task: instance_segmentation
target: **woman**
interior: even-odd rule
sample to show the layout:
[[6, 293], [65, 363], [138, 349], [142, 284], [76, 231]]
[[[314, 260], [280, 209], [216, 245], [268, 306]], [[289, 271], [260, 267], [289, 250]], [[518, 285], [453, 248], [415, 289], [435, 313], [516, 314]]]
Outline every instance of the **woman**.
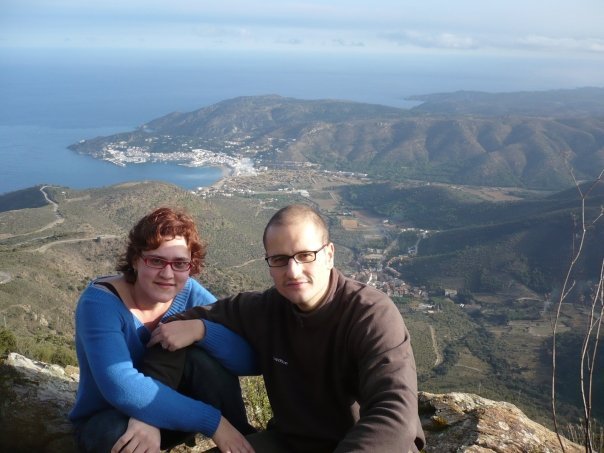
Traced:
[[221, 451], [253, 451], [241, 433], [253, 432], [247, 421], [236, 374], [246, 374], [255, 367], [253, 353], [245, 341], [217, 323], [208, 327], [214, 331], [214, 338], [226, 338], [241, 342], [241, 346], [230, 351], [223, 351], [217, 346], [207, 348], [233, 375], [196, 347], [189, 348], [183, 378], [177, 391], [145, 375], [138, 370], [152, 332], [165, 318], [189, 308], [214, 302], [215, 297], [190, 276], [199, 273], [203, 266], [206, 250], [198, 235], [193, 219], [185, 213], [166, 208], [159, 208], [141, 219], [130, 231], [126, 250], [117, 267], [121, 274], [95, 279], [82, 293], [76, 311], [76, 347], [80, 370], [80, 379], [76, 402], [69, 416], [74, 425], [78, 445], [81, 450], [98, 452], [141, 451], [155, 452], [178, 443], [188, 436], [184, 433], [200, 432], [213, 439]]

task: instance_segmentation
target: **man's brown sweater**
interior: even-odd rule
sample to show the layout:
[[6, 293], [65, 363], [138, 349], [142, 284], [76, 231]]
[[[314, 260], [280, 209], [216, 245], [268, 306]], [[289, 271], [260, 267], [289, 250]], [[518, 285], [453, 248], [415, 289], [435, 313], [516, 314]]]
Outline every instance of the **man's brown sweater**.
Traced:
[[224, 325], [247, 339], [256, 351], [274, 416], [268, 428], [280, 433], [293, 451], [302, 452], [396, 452], [419, 451], [424, 447], [425, 440], [418, 415], [416, 369], [408, 331], [398, 310], [392, 301], [380, 291], [345, 277], [334, 268], [327, 296], [321, 306], [309, 313], [303, 313], [273, 288], [263, 292], [246, 292], [217, 302], [206, 307], [198, 307], [177, 315], [177, 319], [204, 318]]

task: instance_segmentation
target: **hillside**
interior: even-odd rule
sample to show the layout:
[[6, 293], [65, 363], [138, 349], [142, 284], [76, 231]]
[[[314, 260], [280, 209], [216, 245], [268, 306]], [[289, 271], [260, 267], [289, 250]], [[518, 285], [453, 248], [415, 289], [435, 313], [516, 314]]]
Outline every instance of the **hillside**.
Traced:
[[[403, 259], [400, 269], [405, 280], [412, 280], [416, 271], [433, 287], [438, 287], [446, 276], [446, 287], [457, 289], [475, 307], [467, 311], [435, 291], [403, 284], [384, 269], [364, 257], [380, 244], [391, 244], [403, 240], [398, 232], [405, 225], [381, 215], [367, 215], [368, 206], [358, 213], [341, 197], [356, 178], [310, 170], [294, 170], [227, 179], [224, 183], [229, 189], [211, 188], [197, 195], [162, 183], [132, 183], [97, 189], [77, 190], [56, 187], [43, 189], [58, 206], [32, 207], [0, 213], [0, 313], [4, 328], [0, 327], [0, 354], [7, 343], [33, 358], [62, 364], [73, 363], [73, 312], [79, 293], [93, 276], [112, 273], [126, 233], [133, 220], [154, 207], [165, 204], [183, 206], [192, 213], [209, 245], [207, 265], [199, 279], [218, 296], [245, 289], [263, 288], [271, 284], [262, 257], [261, 233], [268, 218], [279, 206], [296, 201], [316, 203], [327, 216], [337, 252], [337, 266], [361, 281], [367, 281], [390, 293], [402, 312], [412, 335], [421, 390], [438, 392], [465, 391], [518, 404], [534, 419], [549, 425], [547, 390], [548, 374], [549, 312], [543, 310], [542, 295], [517, 278], [517, 283], [500, 291], [485, 284], [501, 275], [484, 264], [488, 261], [513, 256], [496, 234], [486, 237], [482, 248], [454, 248], [463, 240], [469, 241], [471, 235], [456, 237], [464, 226], [441, 232], [454, 238], [434, 244], [434, 254], [424, 256], [421, 249], [439, 235], [420, 240], [419, 257]], [[537, 248], [551, 261], [561, 261], [557, 255], [566, 245], [557, 237], [530, 244], [535, 248], [531, 256], [539, 256]], [[579, 329], [587, 307], [568, 305], [563, 321], [564, 329]], [[577, 420], [577, 393], [565, 394], [560, 411], [565, 420]], [[462, 274], [473, 266], [483, 266], [481, 293], [465, 283]], [[566, 341], [567, 363], [574, 363], [576, 342]], [[400, 252], [395, 247], [380, 252], [384, 264]], [[309, 188], [310, 198], [301, 195], [295, 190], [283, 191], [283, 185]], [[532, 217], [527, 210], [525, 222], [539, 223], [544, 207]], [[458, 195], [458, 199], [473, 204], [478, 203], [474, 198]], [[510, 267], [508, 271], [532, 268], [518, 256], [524, 267]], [[558, 196], [569, 201], [570, 193]]]
[[[512, 282], [526, 286], [540, 293], [553, 291], [559, 285], [571, 259], [574, 235], [580, 233], [580, 199], [576, 188], [546, 196], [544, 195], [516, 201], [488, 202], [470, 196], [460, 188], [431, 185], [408, 186], [387, 183], [348, 187], [343, 194], [350, 205], [372, 210], [394, 221], [413, 227], [431, 230], [432, 234], [420, 241], [415, 259], [401, 262], [396, 268], [404, 275], [417, 283], [465, 288], [473, 292], [499, 292]], [[604, 228], [600, 222], [591, 227], [582, 259], [578, 264], [578, 271], [584, 281], [597, 280], [603, 251]], [[597, 218], [604, 203], [604, 184], [599, 183], [591, 191], [586, 203], [586, 219], [588, 223]], [[585, 192], [590, 183], [581, 186]]]
[[47, 203], [45, 199], [38, 189], [34, 187], [16, 191], [4, 194], [0, 194], [0, 212], [4, 212], [6, 211], [45, 206]]
[[293, 161], [314, 163], [325, 169], [356, 171], [391, 180], [415, 179], [453, 183], [498, 186], [512, 186], [539, 189], [563, 189], [571, 184], [567, 165], [572, 165], [580, 179], [596, 177], [598, 169], [604, 167], [604, 120], [600, 90], [594, 89], [597, 96], [588, 97], [591, 91], [579, 90], [493, 95], [469, 93], [427, 96], [425, 105], [408, 110], [368, 104], [328, 100], [307, 101], [275, 96], [240, 97], [187, 113], [173, 113], [152, 121], [131, 132], [83, 140], [69, 148], [100, 158], [107, 158], [117, 149], [131, 149], [145, 153], [184, 153], [199, 149], [255, 159], [257, 165], [271, 165]]

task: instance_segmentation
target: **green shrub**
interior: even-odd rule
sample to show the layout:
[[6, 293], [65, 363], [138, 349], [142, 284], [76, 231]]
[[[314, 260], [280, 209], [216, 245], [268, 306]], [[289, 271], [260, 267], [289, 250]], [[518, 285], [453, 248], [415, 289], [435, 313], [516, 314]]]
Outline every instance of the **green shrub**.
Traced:
[[4, 328], [0, 328], [0, 355], [3, 355], [9, 352], [15, 352], [17, 347], [16, 339], [12, 332]]

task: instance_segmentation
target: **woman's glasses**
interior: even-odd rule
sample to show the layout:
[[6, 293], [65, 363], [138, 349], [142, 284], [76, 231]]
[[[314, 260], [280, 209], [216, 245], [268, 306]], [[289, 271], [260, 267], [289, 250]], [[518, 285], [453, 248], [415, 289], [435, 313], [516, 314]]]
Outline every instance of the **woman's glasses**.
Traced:
[[156, 269], [164, 269], [169, 264], [174, 272], [183, 272], [187, 271], [191, 269], [192, 265], [191, 261], [181, 260], [172, 261], [166, 260], [162, 258], [154, 256], [142, 256], [141, 258], [146, 266]]

